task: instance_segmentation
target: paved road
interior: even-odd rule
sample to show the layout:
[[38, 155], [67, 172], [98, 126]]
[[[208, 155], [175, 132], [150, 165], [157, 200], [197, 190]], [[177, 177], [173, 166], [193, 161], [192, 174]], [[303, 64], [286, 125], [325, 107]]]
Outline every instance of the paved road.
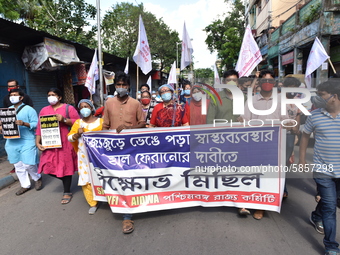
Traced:
[[[243, 218], [238, 216], [235, 208], [220, 207], [216, 208], [205, 208], [199, 207], [140, 214], [135, 217], [135, 231], [129, 235], [122, 235], [121, 230], [121, 216], [112, 214], [107, 204], [102, 204], [94, 216], [88, 215], [88, 208], [80, 188], [76, 186], [76, 176], [73, 181], [74, 198], [69, 205], [60, 205], [62, 190], [61, 181], [44, 175], [45, 186], [43, 190], [39, 191], [32, 190], [21, 196], [17, 197], [14, 193], [19, 187], [18, 183], [4, 190], [0, 191], [1, 221], [0, 255], [23, 255], [96, 254], [145, 254], [149, 255], [184, 254], [188, 255], [205, 254], [227, 255], [242, 254], [261, 255], [265, 254], [292, 255], [306, 255], [323, 254], [322, 236], [316, 232], [309, 222], [308, 218], [315, 205], [314, 197], [315, 191], [315, 186], [310, 173], [289, 173], [287, 183], [289, 191], [289, 198], [284, 201], [281, 213], [267, 212], [264, 218], [260, 221], [256, 221], [250, 216]], [[311, 159], [311, 149], [307, 158]]]

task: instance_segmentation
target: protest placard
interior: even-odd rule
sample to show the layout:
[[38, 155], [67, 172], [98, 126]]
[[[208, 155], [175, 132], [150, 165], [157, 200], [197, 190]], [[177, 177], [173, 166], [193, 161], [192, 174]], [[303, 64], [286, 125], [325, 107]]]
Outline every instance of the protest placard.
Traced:
[[56, 148], [62, 148], [62, 144], [60, 135], [59, 122], [56, 117], [56, 115], [46, 115], [44, 116], [40, 116], [41, 135], [42, 145], [43, 146], [47, 149]]
[[0, 108], [0, 120], [2, 124], [2, 130], [3, 138], [8, 139], [15, 139], [20, 138], [20, 133], [19, 126], [16, 124], [15, 123], [17, 119], [16, 116], [16, 112], [15, 108]]

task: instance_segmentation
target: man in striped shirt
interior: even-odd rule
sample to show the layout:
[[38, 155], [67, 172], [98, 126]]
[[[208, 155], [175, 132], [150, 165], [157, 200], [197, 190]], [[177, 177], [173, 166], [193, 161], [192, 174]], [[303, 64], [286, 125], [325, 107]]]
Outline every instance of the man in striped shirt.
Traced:
[[340, 254], [339, 243], [335, 241], [336, 235], [336, 219], [337, 197], [337, 191], [340, 184], [340, 98], [340, 84], [333, 81], [328, 81], [321, 84], [317, 87], [318, 91], [317, 96], [312, 99], [313, 103], [318, 109], [314, 110], [307, 120], [303, 132], [300, 144], [300, 164], [306, 165], [306, 161], [305, 156], [309, 138], [311, 133], [315, 131], [315, 141], [313, 161], [313, 176], [321, 196], [321, 199], [316, 209], [311, 216], [311, 221], [315, 226], [317, 231], [320, 233], [324, 232], [324, 242], [326, 253], [324, 254], [331, 255]]

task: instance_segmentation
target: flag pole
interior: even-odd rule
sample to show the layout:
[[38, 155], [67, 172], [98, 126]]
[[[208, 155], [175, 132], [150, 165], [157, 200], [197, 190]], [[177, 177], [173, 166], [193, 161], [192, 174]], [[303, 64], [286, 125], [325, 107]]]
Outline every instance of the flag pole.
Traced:
[[334, 67], [334, 66], [330, 60], [330, 58], [328, 58], [328, 61], [330, 64], [335, 75], [337, 73]]
[[[99, 69], [99, 77], [100, 95], [100, 105], [103, 106], [104, 104], [104, 97], [103, 78], [103, 70], [102, 66], [103, 62], [102, 57], [101, 36], [100, 23], [100, 0], [97, 0], [96, 2], [97, 14], [97, 26], [98, 32], [97, 30], [98, 44], [98, 51]], [[91, 102], [92, 100], [92, 94], [91, 96]]]
[[136, 98], [138, 101], [138, 94], [139, 80], [139, 67], [137, 64], [137, 75], [136, 90]]

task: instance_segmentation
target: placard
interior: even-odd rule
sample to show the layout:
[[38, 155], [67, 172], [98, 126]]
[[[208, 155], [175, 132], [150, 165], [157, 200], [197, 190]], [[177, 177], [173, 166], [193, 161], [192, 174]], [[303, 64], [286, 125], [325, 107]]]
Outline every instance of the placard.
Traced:
[[15, 139], [20, 138], [20, 131], [19, 126], [14, 122], [17, 120], [16, 115], [16, 109], [14, 108], [0, 108], [0, 120], [2, 124], [2, 130], [3, 138], [8, 139]]
[[46, 148], [46, 149], [57, 148], [62, 148], [61, 136], [60, 135], [59, 122], [56, 117], [56, 115], [47, 115], [43, 116], [40, 116], [41, 137], [42, 142], [42, 146]]

